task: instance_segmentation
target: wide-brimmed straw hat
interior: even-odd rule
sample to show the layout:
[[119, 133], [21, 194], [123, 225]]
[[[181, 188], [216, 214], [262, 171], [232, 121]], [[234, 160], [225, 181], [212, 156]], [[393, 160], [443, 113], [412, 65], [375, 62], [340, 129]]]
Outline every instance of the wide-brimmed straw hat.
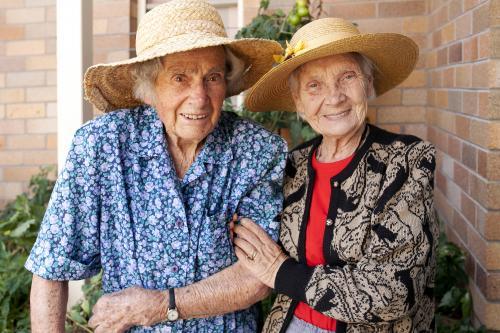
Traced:
[[105, 112], [121, 108], [130, 108], [144, 103], [135, 98], [133, 92], [134, 80], [131, 75], [130, 69], [134, 64], [175, 53], [213, 46], [226, 46], [239, 58], [244, 61], [246, 70], [238, 87], [228, 87], [227, 97], [237, 94], [253, 85], [260, 77], [273, 66], [273, 54], [282, 52], [282, 48], [277, 42], [261, 39], [241, 39], [237, 40], [228, 38], [221, 18], [216, 9], [205, 0], [174, 0], [158, 6], [144, 15], [139, 25], [136, 36], [136, 48], [137, 56], [128, 60], [105, 64], [94, 65], [86, 71], [84, 81], [85, 97], [99, 109]]
[[394, 33], [384, 33], [362, 34], [352, 23], [340, 18], [322, 18], [307, 24], [301, 28], [294, 34], [284, 55], [276, 57], [278, 64], [262, 77], [247, 93], [245, 104], [249, 110], [256, 112], [276, 110], [289, 111], [296, 111], [288, 85], [288, 78], [293, 71], [300, 66], [310, 61], [332, 55], [350, 52], [355, 52], [365, 55], [375, 64], [374, 87], [378, 96], [401, 83], [413, 70], [418, 58], [418, 46], [409, 38], [403, 35]]

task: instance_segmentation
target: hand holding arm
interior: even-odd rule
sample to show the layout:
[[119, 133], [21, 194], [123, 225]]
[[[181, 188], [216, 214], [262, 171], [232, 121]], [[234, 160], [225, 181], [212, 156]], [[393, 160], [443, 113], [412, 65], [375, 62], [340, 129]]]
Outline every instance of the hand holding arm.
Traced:
[[[214, 316], [247, 308], [268, 295], [269, 289], [257, 279], [250, 275], [239, 262], [203, 280], [188, 286], [175, 289], [177, 308], [182, 319], [207, 317]], [[138, 287], [131, 287], [118, 292], [105, 295], [99, 299], [93, 310], [94, 314], [88, 324], [95, 329], [95, 333], [110, 332], [120, 333], [135, 325], [150, 326], [165, 320], [168, 306], [168, 291], [149, 290]]]
[[277, 273], [282, 264], [288, 257], [283, 253], [281, 249], [269, 236], [261, 227], [251, 220], [243, 217], [239, 225], [235, 225], [234, 230], [237, 236], [234, 240], [236, 256], [238, 257], [240, 263], [264, 284], [271, 288], [274, 288], [274, 284]]

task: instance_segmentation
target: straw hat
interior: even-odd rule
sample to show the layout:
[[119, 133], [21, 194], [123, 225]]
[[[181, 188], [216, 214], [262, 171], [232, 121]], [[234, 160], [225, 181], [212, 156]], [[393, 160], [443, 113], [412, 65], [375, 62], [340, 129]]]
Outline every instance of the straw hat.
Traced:
[[266, 72], [273, 66], [273, 54], [283, 52], [278, 42], [260, 39], [244, 39], [236, 40], [228, 38], [221, 18], [216, 9], [204, 0], [174, 0], [156, 7], [145, 15], [139, 25], [136, 36], [136, 47], [137, 57], [123, 61], [106, 64], [100, 64], [90, 67], [85, 74], [84, 80], [85, 98], [99, 109], [105, 112], [120, 108], [130, 108], [144, 103], [135, 98], [133, 94], [134, 81], [130, 73], [131, 65], [167, 55], [206, 47], [226, 45], [238, 57], [245, 62], [246, 71], [240, 88], [228, 87], [227, 96], [235, 95], [250, 87]]
[[294, 70], [303, 64], [326, 56], [350, 52], [357, 52], [366, 56], [375, 64], [374, 85], [377, 95], [382, 94], [401, 83], [413, 70], [418, 58], [418, 46], [409, 38], [400, 34], [390, 33], [361, 34], [353, 24], [341, 18], [322, 18], [307, 24], [297, 31], [292, 38], [284, 56], [277, 56], [278, 64], [262, 77], [247, 93], [245, 104], [250, 110], [255, 112], [277, 110], [296, 111], [287, 82], [290, 75]]

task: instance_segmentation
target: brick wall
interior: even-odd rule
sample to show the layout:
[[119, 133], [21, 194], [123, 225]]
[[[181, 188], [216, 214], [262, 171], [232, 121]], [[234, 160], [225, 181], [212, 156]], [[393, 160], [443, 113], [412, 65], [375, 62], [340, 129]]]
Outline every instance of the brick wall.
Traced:
[[27, 181], [40, 165], [54, 164], [56, 160], [56, 54], [55, 0], [1, 0], [0, 5], [0, 206], [26, 188]]
[[490, 328], [500, 330], [500, 217], [500, 127], [499, 82], [497, 77], [498, 59], [498, 29], [500, 9], [500, 1], [460, 0], [442, 1], [435, 0], [430, 2], [429, 31], [431, 51], [427, 55], [427, 65], [429, 81], [427, 117], [428, 137], [438, 148], [438, 169], [436, 175], [436, 201], [439, 214], [446, 223], [446, 230], [449, 237], [467, 251], [467, 270], [470, 277], [475, 314], [480, 322]]
[[[0, 0], [0, 207], [26, 189], [29, 178], [39, 170], [41, 165], [53, 165], [57, 162], [56, 111], [56, 0]], [[133, 49], [136, 26], [136, 0], [94, 0], [94, 63], [115, 61], [130, 58], [134, 53]]]

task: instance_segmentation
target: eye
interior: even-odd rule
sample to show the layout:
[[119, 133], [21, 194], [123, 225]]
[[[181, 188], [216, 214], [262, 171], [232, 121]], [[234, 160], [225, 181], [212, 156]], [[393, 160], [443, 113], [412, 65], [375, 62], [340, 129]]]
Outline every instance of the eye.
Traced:
[[348, 72], [344, 73], [341, 80], [347, 82], [353, 81], [353, 80], [357, 78], [357, 73], [353, 71]]
[[217, 82], [221, 81], [223, 77], [221, 73], [212, 73], [207, 77], [207, 81], [212, 82]]
[[185, 75], [181, 74], [176, 74], [172, 77], [173, 81], [178, 82], [180, 83], [185, 81]]
[[320, 85], [319, 86], [319, 82], [315, 81], [310, 81], [312, 82], [307, 83], [307, 85], [306, 85], [308, 89], [318, 89]]

